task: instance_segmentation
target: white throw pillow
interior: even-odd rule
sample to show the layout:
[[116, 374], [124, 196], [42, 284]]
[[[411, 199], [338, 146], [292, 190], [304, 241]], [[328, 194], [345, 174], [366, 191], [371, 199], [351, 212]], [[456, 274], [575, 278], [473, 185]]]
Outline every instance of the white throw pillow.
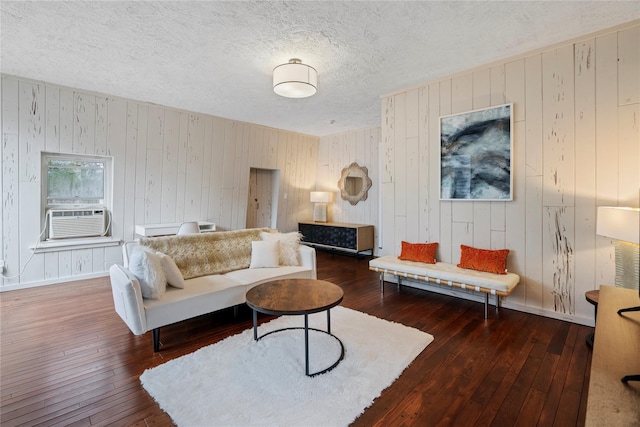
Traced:
[[278, 250], [279, 242], [276, 240], [271, 240], [269, 241], [252, 241], [252, 249], [250, 267], [251, 269], [258, 268], [267, 268], [278, 267]]
[[286, 266], [299, 266], [301, 263], [299, 256], [299, 246], [302, 235], [299, 232], [277, 233], [261, 232], [260, 235], [262, 240], [268, 241], [275, 240], [279, 242], [279, 265]]
[[165, 275], [163, 271], [161, 259], [154, 252], [142, 247], [136, 247], [132, 252], [129, 262], [129, 270], [137, 278], [140, 283], [142, 296], [148, 299], [159, 299], [165, 293], [167, 283]]
[[167, 283], [173, 287], [181, 289], [185, 288], [185, 282], [182, 274], [175, 262], [171, 257], [161, 252], [155, 252], [160, 257], [162, 268], [167, 280]]

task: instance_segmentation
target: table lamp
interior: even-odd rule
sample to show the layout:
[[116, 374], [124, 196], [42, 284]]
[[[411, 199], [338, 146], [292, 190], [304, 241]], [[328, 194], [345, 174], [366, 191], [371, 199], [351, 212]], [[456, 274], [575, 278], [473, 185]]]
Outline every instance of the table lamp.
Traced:
[[[597, 207], [597, 234], [615, 239], [615, 259], [616, 271], [615, 286], [638, 289], [640, 298], [640, 290], [639, 286], [640, 278], [639, 268], [640, 264], [640, 209], [636, 208], [616, 207]], [[632, 381], [640, 381], [640, 374], [625, 375], [621, 380], [625, 383]], [[618, 309], [618, 315], [627, 312], [640, 311], [640, 306]]]
[[327, 222], [327, 203], [330, 203], [331, 192], [313, 191], [310, 194], [310, 201], [316, 205], [314, 205], [313, 220], [315, 222]]
[[640, 263], [640, 208], [616, 207], [597, 207], [597, 225], [596, 234], [615, 239], [615, 286], [622, 287], [633, 289], [638, 289], [640, 277], [639, 271]]

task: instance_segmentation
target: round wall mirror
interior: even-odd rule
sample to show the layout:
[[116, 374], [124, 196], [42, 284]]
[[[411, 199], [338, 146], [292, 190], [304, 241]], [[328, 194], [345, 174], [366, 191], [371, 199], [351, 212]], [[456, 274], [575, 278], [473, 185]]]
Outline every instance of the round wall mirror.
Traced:
[[355, 162], [342, 170], [340, 179], [338, 182], [342, 200], [347, 200], [351, 205], [355, 205], [360, 201], [366, 200], [368, 196], [368, 191], [372, 184], [372, 182], [368, 175], [368, 170], [365, 166], [360, 166]]

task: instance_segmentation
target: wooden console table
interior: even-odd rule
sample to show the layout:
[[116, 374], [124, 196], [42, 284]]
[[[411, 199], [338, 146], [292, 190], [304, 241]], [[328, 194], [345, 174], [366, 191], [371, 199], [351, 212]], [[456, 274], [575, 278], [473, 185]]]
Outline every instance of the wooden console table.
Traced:
[[324, 223], [320, 222], [299, 222], [299, 230], [303, 237], [303, 243], [313, 246], [342, 250], [357, 253], [370, 250], [373, 255], [374, 243], [374, 226], [370, 225], [328, 222]]
[[637, 290], [627, 289], [601, 285], [599, 293], [598, 314], [596, 325], [587, 404], [586, 426], [640, 426], [640, 382], [630, 381], [626, 384], [621, 381], [623, 376], [640, 374], [640, 312], [628, 312], [618, 315], [617, 310], [640, 305], [640, 299]]

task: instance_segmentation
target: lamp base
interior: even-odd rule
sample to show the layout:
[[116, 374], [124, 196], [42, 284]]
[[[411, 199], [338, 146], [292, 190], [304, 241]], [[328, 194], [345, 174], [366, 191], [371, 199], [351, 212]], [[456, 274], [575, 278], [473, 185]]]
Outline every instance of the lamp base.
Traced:
[[640, 245], [628, 242], [616, 241], [615, 244], [615, 286], [631, 289], [638, 289], [640, 278]]
[[327, 222], [327, 207], [325, 203], [316, 203], [314, 206], [313, 221], [316, 222]]

